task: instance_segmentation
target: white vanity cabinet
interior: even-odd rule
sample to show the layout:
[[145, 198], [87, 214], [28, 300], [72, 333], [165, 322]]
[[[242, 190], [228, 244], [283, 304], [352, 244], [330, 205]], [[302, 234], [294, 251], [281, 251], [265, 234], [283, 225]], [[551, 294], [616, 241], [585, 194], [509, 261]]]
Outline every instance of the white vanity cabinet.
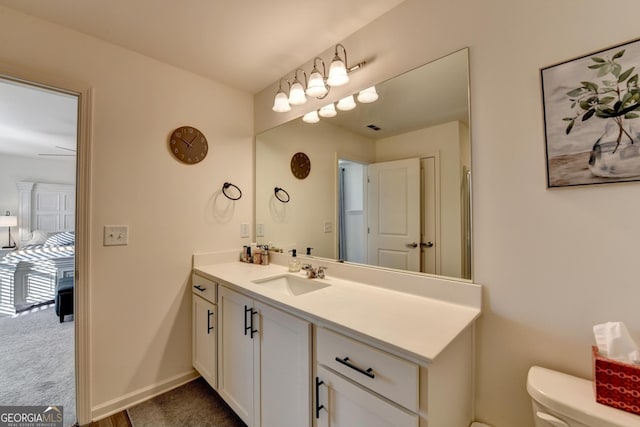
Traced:
[[218, 304], [219, 309], [218, 362], [218, 393], [249, 427], [307, 427], [311, 425], [311, 336], [309, 323], [224, 286], [220, 286]]
[[442, 358], [438, 358], [427, 367], [386, 352], [378, 348], [321, 327], [316, 327], [316, 366], [314, 414], [317, 427], [350, 427], [358, 425], [370, 427], [439, 427], [468, 426], [471, 420], [472, 374], [471, 334], [469, 330], [463, 332], [444, 353]]
[[217, 388], [217, 308], [216, 304], [217, 284], [214, 282], [195, 274], [192, 277], [193, 290], [192, 299], [192, 365], [211, 386], [215, 389]]

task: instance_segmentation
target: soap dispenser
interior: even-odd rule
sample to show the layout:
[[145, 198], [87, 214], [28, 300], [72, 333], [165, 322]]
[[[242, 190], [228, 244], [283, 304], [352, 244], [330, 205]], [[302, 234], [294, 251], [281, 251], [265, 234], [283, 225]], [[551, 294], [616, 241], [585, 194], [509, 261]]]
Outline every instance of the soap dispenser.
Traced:
[[296, 249], [293, 249], [289, 251], [292, 254], [289, 263], [289, 272], [299, 272], [301, 268], [300, 262], [298, 258], [297, 257], [297, 253]]

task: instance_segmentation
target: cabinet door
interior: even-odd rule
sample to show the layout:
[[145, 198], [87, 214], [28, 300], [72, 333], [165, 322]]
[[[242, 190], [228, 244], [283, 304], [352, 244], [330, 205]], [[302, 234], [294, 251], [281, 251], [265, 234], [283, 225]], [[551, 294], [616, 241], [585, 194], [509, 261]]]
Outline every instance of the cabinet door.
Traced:
[[192, 300], [193, 311], [192, 362], [194, 367], [211, 386], [215, 389], [217, 388], [217, 362], [216, 358], [217, 348], [217, 327], [216, 323], [217, 315], [217, 310], [215, 305], [194, 294]]
[[259, 345], [258, 332], [250, 333], [258, 330], [258, 316], [254, 314], [253, 301], [248, 297], [221, 286], [219, 290], [218, 303], [219, 314], [218, 323], [219, 327], [218, 336], [218, 393], [245, 423], [249, 426], [255, 426], [259, 425], [256, 420], [258, 414], [254, 409], [254, 404], [259, 398], [259, 392], [254, 386], [259, 386], [259, 382], [253, 380], [259, 374], [259, 365], [254, 364], [254, 353], [259, 354]]
[[323, 408], [319, 409], [317, 405], [314, 409], [318, 416], [317, 427], [418, 427], [418, 416], [407, 411], [382, 399], [321, 366], [318, 366], [317, 372], [318, 378], [322, 383], [316, 386], [317, 402]]
[[310, 324], [303, 320], [266, 305], [256, 302], [256, 308], [262, 318], [260, 322], [261, 328], [260, 335], [261, 347], [260, 351], [261, 423], [261, 427], [311, 427], [311, 387], [310, 383], [311, 375], [311, 343]]

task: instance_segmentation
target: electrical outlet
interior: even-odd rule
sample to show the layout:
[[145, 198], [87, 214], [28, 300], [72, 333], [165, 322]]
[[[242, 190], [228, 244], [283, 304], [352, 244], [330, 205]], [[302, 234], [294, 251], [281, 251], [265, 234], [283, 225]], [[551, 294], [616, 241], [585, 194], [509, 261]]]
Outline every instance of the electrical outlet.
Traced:
[[249, 224], [247, 223], [242, 223], [240, 227], [240, 230], [241, 238], [246, 238], [250, 237], [249, 234]]
[[256, 236], [259, 237], [264, 237], [264, 224], [256, 224]]
[[117, 226], [104, 226], [104, 236], [103, 245], [105, 246], [128, 245], [128, 225], [119, 225]]
[[331, 233], [332, 231], [332, 222], [328, 221], [325, 221], [324, 224], [324, 233]]

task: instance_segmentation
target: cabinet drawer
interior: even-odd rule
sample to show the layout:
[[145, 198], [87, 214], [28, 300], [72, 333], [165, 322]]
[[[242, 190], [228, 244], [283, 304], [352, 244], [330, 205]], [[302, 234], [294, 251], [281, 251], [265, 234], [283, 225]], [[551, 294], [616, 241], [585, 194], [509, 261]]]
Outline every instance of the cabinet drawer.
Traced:
[[411, 413], [404, 409], [381, 398], [365, 389], [358, 386], [331, 371], [320, 366], [317, 371], [316, 388], [317, 397], [314, 410], [318, 427], [360, 427], [369, 426], [418, 427], [420, 422], [417, 414]]
[[316, 339], [317, 359], [318, 363], [326, 366], [358, 383], [395, 402], [414, 412], [418, 412], [418, 383], [419, 369], [417, 365], [332, 331], [322, 328], [317, 328]]
[[192, 274], [192, 289], [193, 293], [198, 295], [212, 303], [217, 304], [217, 284], [216, 282], [203, 277], [196, 274]]

